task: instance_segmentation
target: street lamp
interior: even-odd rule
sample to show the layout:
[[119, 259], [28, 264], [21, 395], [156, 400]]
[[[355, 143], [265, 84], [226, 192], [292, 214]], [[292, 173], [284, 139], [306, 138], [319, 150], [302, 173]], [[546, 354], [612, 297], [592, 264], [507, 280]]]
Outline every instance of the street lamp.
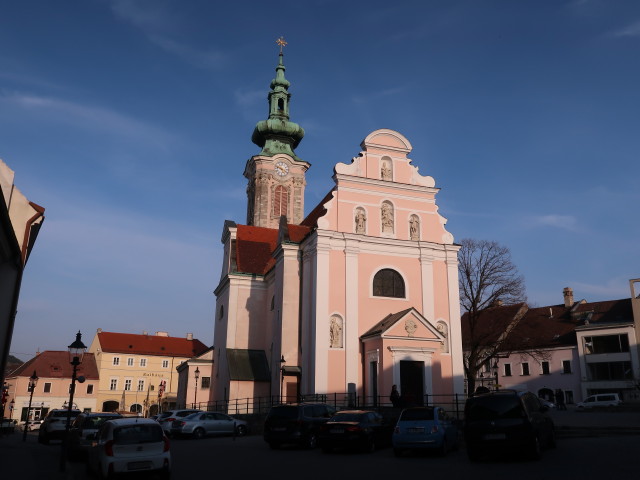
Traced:
[[197, 366], [196, 369], [194, 372], [195, 383], [194, 402], [194, 408], [199, 408], [195, 405], [197, 405], [197, 391], [198, 381], [200, 374], [199, 368]]
[[81, 341], [81, 334], [79, 330], [76, 335], [76, 339], [72, 344], [68, 346], [69, 360], [73, 368], [72, 373], [72, 381], [70, 387], [70, 396], [68, 405], [65, 432], [62, 442], [60, 461], [60, 471], [64, 473], [66, 466], [66, 459], [67, 439], [70, 426], [71, 414], [73, 403], [75, 389], [75, 385], [77, 378], [77, 368], [82, 362], [83, 356], [87, 348]]
[[29, 402], [23, 435], [23, 442], [26, 441], [26, 438], [29, 425], [29, 418], [31, 410], [33, 395], [38, 379], [35, 369], [31, 377], [29, 377], [28, 391], [30, 392]]
[[499, 390], [498, 377], [498, 363], [497, 358], [492, 368], [495, 380], [495, 388], [497, 392]]
[[281, 355], [280, 363], [281, 365], [280, 372], [281, 370], [281, 376], [280, 397], [280, 403], [284, 403], [282, 402], [283, 394], [284, 374], [284, 369], [286, 361], [283, 355]]

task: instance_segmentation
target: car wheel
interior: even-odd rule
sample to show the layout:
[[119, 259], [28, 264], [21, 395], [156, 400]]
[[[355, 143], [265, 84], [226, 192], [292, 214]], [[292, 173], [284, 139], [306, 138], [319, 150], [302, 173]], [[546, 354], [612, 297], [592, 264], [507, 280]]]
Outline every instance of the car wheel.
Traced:
[[312, 449], [316, 448], [317, 444], [317, 438], [316, 434], [312, 433], [310, 433], [306, 440], [305, 444], [304, 446], [308, 449]]
[[242, 425], [240, 425], [236, 427], [236, 435], [239, 436], [244, 436], [247, 434], [247, 430], [246, 426]]
[[193, 437], [196, 439], [201, 439], [205, 437], [205, 430], [201, 428], [196, 428], [193, 433]]

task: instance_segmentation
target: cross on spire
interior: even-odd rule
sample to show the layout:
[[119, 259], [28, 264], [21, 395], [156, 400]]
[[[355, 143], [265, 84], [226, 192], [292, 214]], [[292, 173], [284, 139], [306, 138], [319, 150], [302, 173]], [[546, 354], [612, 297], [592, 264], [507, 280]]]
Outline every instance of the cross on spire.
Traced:
[[287, 43], [284, 38], [283, 35], [276, 40], [276, 44], [280, 46], [280, 53], [281, 55], [283, 51], [283, 47], [287, 45]]

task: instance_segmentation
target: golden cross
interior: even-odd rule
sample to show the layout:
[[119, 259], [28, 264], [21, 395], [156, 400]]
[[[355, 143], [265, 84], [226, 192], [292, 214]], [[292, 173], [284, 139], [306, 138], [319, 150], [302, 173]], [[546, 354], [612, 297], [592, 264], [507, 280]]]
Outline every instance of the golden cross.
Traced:
[[280, 53], [282, 53], [283, 49], [283, 47], [287, 45], [287, 43], [282, 35], [281, 37], [276, 40], [276, 44], [280, 46]]

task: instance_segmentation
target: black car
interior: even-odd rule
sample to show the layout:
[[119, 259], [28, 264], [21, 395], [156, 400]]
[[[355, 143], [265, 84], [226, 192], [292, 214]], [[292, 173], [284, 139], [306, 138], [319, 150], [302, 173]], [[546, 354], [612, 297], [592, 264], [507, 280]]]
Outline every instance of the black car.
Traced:
[[547, 413], [548, 408], [542, 405], [537, 396], [532, 393], [509, 390], [503, 390], [475, 396], [468, 399], [465, 406], [465, 419], [464, 434], [469, 460], [476, 461], [488, 453], [499, 454], [520, 454], [532, 459], [539, 459], [543, 448], [555, 448], [554, 423]]
[[319, 441], [323, 452], [328, 453], [337, 448], [356, 449], [367, 452], [372, 452], [379, 446], [388, 446], [391, 442], [393, 425], [386, 423], [381, 415], [373, 411], [359, 410], [338, 411], [320, 430]]
[[75, 460], [81, 457], [85, 456], [94, 439], [97, 432], [104, 422], [108, 420], [120, 418], [123, 416], [119, 414], [111, 412], [99, 413], [94, 413], [89, 412], [79, 414], [70, 426], [67, 449], [67, 456], [69, 460]]
[[317, 444], [318, 433], [321, 425], [325, 424], [336, 410], [331, 406], [323, 403], [300, 403], [298, 404], [286, 404], [273, 406], [267, 415], [264, 426], [264, 440], [273, 448], [278, 448], [283, 444], [296, 444], [308, 448], [315, 448]]

